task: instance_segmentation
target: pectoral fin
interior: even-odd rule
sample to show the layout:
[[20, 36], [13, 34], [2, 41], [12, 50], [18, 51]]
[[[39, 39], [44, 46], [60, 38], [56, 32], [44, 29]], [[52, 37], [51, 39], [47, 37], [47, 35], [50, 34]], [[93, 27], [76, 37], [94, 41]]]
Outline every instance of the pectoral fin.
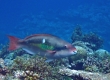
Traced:
[[53, 61], [53, 59], [48, 59], [44, 62], [49, 62]]
[[55, 54], [57, 52], [55, 51], [47, 50], [47, 52], [51, 54]]

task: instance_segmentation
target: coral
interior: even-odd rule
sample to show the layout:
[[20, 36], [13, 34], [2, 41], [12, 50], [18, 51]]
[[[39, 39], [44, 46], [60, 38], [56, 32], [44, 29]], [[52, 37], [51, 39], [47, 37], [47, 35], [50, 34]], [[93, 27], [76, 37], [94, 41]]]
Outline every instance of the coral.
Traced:
[[0, 60], [0, 67], [4, 68], [4, 66], [5, 68], [4, 61], [1, 57]]
[[[2, 75], [4, 76], [6, 80], [63, 80], [70, 79], [70, 78], [62, 76], [58, 74], [58, 68], [62, 65], [67, 66], [68, 68], [69, 64], [68, 66], [68, 61], [67, 57], [66, 59], [55, 60], [54, 62], [46, 63], [45, 61], [46, 59], [42, 57], [35, 55], [34, 56], [27, 54], [28, 53], [24, 51], [21, 49], [17, 49], [19, 50], [12, 51], [5, 53], [6, 50], [7, 52], [7, 47], [5, 47], [2, 51], [1, 49], [1, 53], [5, 54], [2, 56], [4, 56], [4, 60], [2, 59], [0, 59], [1, 61], [1, 71], [2, 74], [7, 74], [7, 76], [5, 75], [6, 76]], [[2, 68], [3, 67], [4, 67], [7, 66], [6, 70], [3, 69], [5, 68]], [[8, 71], [10, 72], [5, 72]]]
[[72, 37], [71, 35], [72, 42], [79, 41], [81, 41], [83, 36], [80, 25], [77, 25], [73, 32]]
[[0, 57], [4, 59], [5, 58], [8, 53], [9, 55], [8, 46], [6, 45], [4, 45], [0, 51]]
[[9, 59], [4, 59], [4, 62], [5, 66], [11, 66], [13, 62], [13, 60]]
[[10, 72], [9, 71], [7, 68], [6, 68], [0, 68], [0, 74], [5, 75]]
[[7, 75], [5, 74], [9, 73], [9, 71], [6, 66], [5, 67], [4, 61], [1, 57], [0, 60], [0, 74], [3, 75]]
[[99, 71], [97, 66], [95, 64], [90, 66], [89, 66], [85, 68], [85, 71], [94, 72], [98, 72]]
[[53, 67], [49, 65], [49, 64], [45, 62], [45, 59], [39, 56], [34, 57], [36, 56], [30, 58], [18, 57], [14, 60], [14, 62], [10, 68], [9, 69], [12, 75], [13, 73], [15, 77], [15, 78], [19, 78], [20, 80], [24, 79], [22, 80], [50, 80], [54, 79], [55, 80], [60, 80], [64, 78], [60, 75], [58, 75], [57, 71], [58, 71], [57, 67], [53, 66]]
[[[106, 54], [108, 55], [104, 55], [105, 57], [103, 57], [103, 58], [95, 54], [91, 54], [93, 55], [89, 55], [87, 58], [87, 59], [84, 60], [83, 65], [84, 70], [94, 72], [108, 73], [110, 73], [110, 55]], [[108, 57], [106, 57], [106, 56], [107, 56]]]
[[102, 47], [103, 41], [101, 38], [102, 37], [100, 37], [94, 33], [92, 32], [88, 34], [84, 34], [83, 37], [82, 41], [90, 43], [91, 44], [87, 46], [94, 50], [96, 50]]
[[4, 61], [1, 57], [0, 60], [0, 80], [5, 80], [6, 76], [9, 72], [8, 68], [4, 65]]
[[93, 50], [96, 50], [102, 47], [103, 41], [101, 38], [102, 37], [100, 37], [94, 33], [92, 32], [91, 32], [87, 34], [83, 34], [80, 27], [76, 27], [75, 30], [74, 30], [71, 38], [73, 43], [76, 41], [84, 41], [82, 42], [86, 43], [84, 42], [89, 43], [85, 45]]
[[[82, 32], [80, 32], [80, 28], [79, 27], [79, 32], [76, 31], [76, 33], [82, 37], [75, 39], [78, 40], [80, 41], [77, 41], [73, 38], [75, 42], [71, 44], [75, 46], [77, 50], [77, 54], [68, 58], [67, 58], [56, 60], [53, 62], [47, 63], [45, 62], [45, 58], [38, 56], [34, 55], [34, 56], [27, 54], [26, 53], [26, 52], [21, 49], [9, 52], [8, 50], [7, 52], [7, 47], [6, 47], [0, 52], [5, 60], [1, 59], [0, 68], [1, 66], [0, 71], [1, 75], [7, 79], [5, 80], [72, 80], [73, 77], [77, 80], [78, 80], [78, 77], [83, 80], [84, 79], [80, 76], [77, 76], [77, 79], [76, 76], [71, 76], [70, 78], [67, 76], [62, 76], [58, 74], [58, 69], [63, 67], [67, 67], [71, 69], [80, 70], [88, 71], [92, 73], [93, 72], [97, 72], [106, 73], [106, 74], [110, 73], [110, 55], [108, 51], [101, 49], [97, 50], [97, 49], [92, 47], [96, 44], [88, 41], [86, 41], [86, 39], [89, 40], [91, 39], [87, 37], [87, 39], [83, 34], [82, 36]], [[96, 40], [97, 42], [98, 38], [96, 37], [94, 37]], [[42, 45], [47, 48], [49, 47], [44, 45]], [[6, 65], [9, 68], [5, 68]], [[83, 40], [84, 36], [86, 38]], [[41, 46], [40, 44], [39, 46]], [[3, 54], [4, 52], [4, 56]], [[68, 71], [67, 73], [69, 73]], [[64, 74], [66, 74], [65, 72]]]
[[69, 64], [72, 66], [69, 68], [79, 70], [83, 70], [93, 72], [109, 73], [110, 73], [110, 53], [107, 51], [103, 49], [99, 49], [95, 51], [94, 51], [87, 46], [89, 43], [81, 41], [76, 41], [72, 44], [76, 47], [77, 51], [77, 52], [78, 53], [73, 56], [69, 57]]
[[94, 52], [95, 54], [94, 55], [100, 59], [103, 60], [107, 58], [110, 58], [110, 54], [107, 50], [101, 49], [99, 49]]
[[84, 62], [87, 58], [89, 54], [93, 54], [94, 53], [93, 50], [87, 47], [87, 46], [85, 45], [89, 43], [85, 43], [81, 41], [75, 41], [73, 44], [75, 47], [77, 51], [77, 52], [78, 53], [73, 56], [69, 57], [69, 64], [71, 65], [71, 69], [81, 70], [85, 69], [83, 67]]
[[0, 80], [5, 80], [5, 76], [0, 74]]
[[20, 49], [15, 50], [13, 51], [9, 51], [8, 49], [8, 45], [4, 45], [0, 51], [0, 57], [4, 59], [11, 59], [12, 60], [16, 58], [16, 56], [20, 56], [24, 54], [26, 54], [26, 52], [24, 50]]
[[81, 59], [85, 59], [87, 56], [87, 50], [82, 47], [78, 46], [75, 46], [76, 50], [77, 50], [77, 54], [74, 54], [76, 55], [69, 57], [72, 58], [73, 62], [74, 61]]
[[72, 43], [72, 45], [77, 46], [79, 46], [85, 49], [88, 55], [89, 54], [93, 54], [93, 50], [86, 45], [90, 45], [89, 44], [88, 42], [78, 41], [74, 41], [76, 42]]
[[14, 71], [14, 75], [15, 73], [14, 77], [19, 79], [28, 80], [39, 80], [40, 78], [40, 76], [32, 71], [24, 71], [16, 70], [18, 71]]

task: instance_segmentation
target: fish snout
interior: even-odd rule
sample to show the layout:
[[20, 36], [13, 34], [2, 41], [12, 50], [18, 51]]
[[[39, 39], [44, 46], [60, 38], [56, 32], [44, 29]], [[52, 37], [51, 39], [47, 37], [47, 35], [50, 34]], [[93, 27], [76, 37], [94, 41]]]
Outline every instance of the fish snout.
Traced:
[[71, 48], [70, 51], [72, 54], [76, 54], [77, 52], [76, 48]]
[[77, 50], [73, 51], [74, 54], [78, 53], [77, 52]]
[[78, 53], [77, 52], [76, 48], [73, 46], [69, 44], [70, 45], [65, 45], [66, 47], [69, 51], [71, 55]]

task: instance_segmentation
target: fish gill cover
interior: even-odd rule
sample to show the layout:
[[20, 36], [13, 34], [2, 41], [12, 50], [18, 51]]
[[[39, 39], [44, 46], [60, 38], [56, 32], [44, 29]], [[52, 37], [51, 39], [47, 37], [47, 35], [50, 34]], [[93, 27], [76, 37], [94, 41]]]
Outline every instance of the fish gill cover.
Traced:
[[[34, 75], [35, 75], [35, 79], [42, 79], [44, 78], [39, 78], [39, 76], [43, 76], [46, 80], [48, 80], [55, 77], [60, 77], [56, 75], [57, 71], [52, 73], [56, 73], [52, 75], [51, 74], [51, 78], [46, 76], [50, 75], [46, 73], [44, 74], [43, 75], [42, 70], [43, 69], [39, 69], [40, 66], [42, 68], [41, 65], [45, 65], [45, 62], [41, 62], [44, 63], [37, 66], [39, 70], [40, 72], [41, 70], [41, 75], [38, 73], [33, 72], [32, 68], [33, 68], [38, 64], [39, 64], [42, 59], [40, 58], [38, 62], [39, 63], [31, 64], [30, 63], [25, 65], [20, 63], [20, 66], [15, 64], [21, 61], [25, 62], [26, 60], [24, 59], [26, 52], [22, 50], [20, 50], [9, 52], [7, 49], [8, 40], [6, 35], [8, 34], [16, 36], [20, 38], [23, 38], [31, 34], [42, 33], [46, 33], [53, 34], [73, 44], [77, 49], [79, 54], [76, 55], [69, 58], [69, 62], [68, 59], [67, 59], [58, 63], [54, 63], [44, 66], [48, 72], [56, 66], [58, 69], [60, 65], [60, 63], [65, 66], [68, 67], [67, 65], [71, 65], [70, 69], [75, 69], [79, 70], [80, 69], [85, 71], [106, 73], [110, 73], [109, 62], [110, 62], [109, 55], [110, 39], [109, 35], [110, 33], [109, 28], [110, 24], [110, 1], [108, 0], [91, 0], [93, 1], [85, 0], [34, 0], [0, 0], [0, 37], [1, 35], [0, 42], [0, 50], [1, 48], [0, 55], [1, 59], [0, 68], [0, 73], [9, 73], [9, 70], [11, 70], [13, 75], [9, 78], [15, 78], [19, 77], [15, 75], [17, 75], [21, 72], [27, 74], [28, 71], [30, 74], [30, 70], [28, 70], [24, 69], [24, 66], [29, 67]], [[42, 49], [48, 49], [52, 50], [54, 48], [51, 46], [38, 44], [37, 46], [42, 47]], [[32, 80], [34, 80], [30, 78], [34, 77], [28, 73], [28, 77], [26, 76], [21, 75], [23, 79], [26, 78]], [[59, 80], [62, 79], [71, 80], [70, 78], [62, 76]], [[0, 74], [0, 78], [3, 78], [7, 76], [4, 74], [2, 75]], [[7, 70], [6, 66], [11, 66], [11, 68]], [[31, 62], [30, 54], [28, 57], [30, 62]], [[51, 64], [51, 69], [48, 70], [47, 66], [49, 68]], [[77, 29], [75, 28], [79, 26], [80, 26], [79, 30], [78, 32], [78, 27]], [[22, 70], [20, 72], [19, 70], [22, 66]], [[92, 53], [89, 56], [88, 53]], [[14, 67], [12, 66], [16, 66], [16, 70]], [[21, 56], [19, 57], [15, 58], [17, 57], [15, 56]], [[66, 62], [68, 63], [64, 64], [66, 60]], [[31, 69], [29, 65], [33, 66], [31, 67]], [[70, 77], [73, 78], [74, 76]], [[82, 79], [84, 78], [79, 78]]]

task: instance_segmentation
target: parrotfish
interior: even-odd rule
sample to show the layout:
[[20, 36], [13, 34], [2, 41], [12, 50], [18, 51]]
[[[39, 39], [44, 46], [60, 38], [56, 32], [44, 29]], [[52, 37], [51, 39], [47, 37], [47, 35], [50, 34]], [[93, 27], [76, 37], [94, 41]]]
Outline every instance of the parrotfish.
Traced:
[[21, 48], [27, 52], [31, 54], [38, 54], [38, 55], [46, 57], [48, 60], [46, 61], [53, 61], [51, 60], [65, 57], [71, 56], [77, 53], [77, 52], [76, 48], [71, 45], [70, 43], [63, 40], [58, 37], [54, 36], [55, 35], [45, 34], [36, 34], [29, 36], [23, 39], [20, 39], [16, 37], [8, 35], [8, 36], [10, 40], [9, 47], [8, 49], [11, 50], [15, 50], [19, 48]]

